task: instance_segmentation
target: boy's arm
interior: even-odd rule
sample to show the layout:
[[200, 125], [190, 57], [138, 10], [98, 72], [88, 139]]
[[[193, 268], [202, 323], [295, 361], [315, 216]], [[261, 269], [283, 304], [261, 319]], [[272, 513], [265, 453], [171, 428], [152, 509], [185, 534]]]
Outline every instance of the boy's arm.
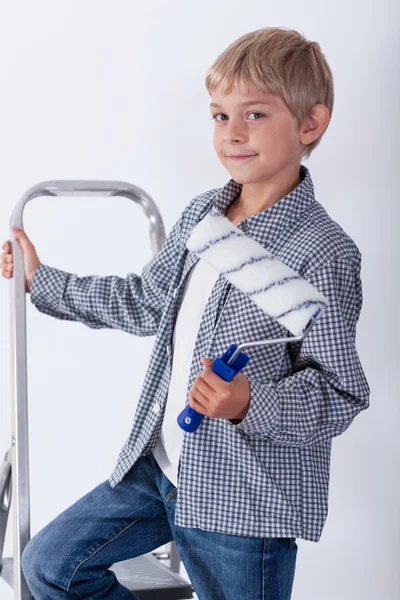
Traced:
[[361, 410], [368, 408], [370, 390], [358, 356], [355, 343], [356, 328], [362, 305], [362, 286], [360, 277], [361, 255], [357, 262], [342, 258], [331, 261], [312, 273], [307, 279], [327, 297], [329, 304], [324, 314], [318, 318], [310, 331], [301, 343], [301, 349], [293, 365], [292, 374], [275, 383], [250, 380], [250, 406], [245, 418], [240, 422], [228, 420], [233, 425], [241, 429], [248, 435], [263, 438], [278, 446], [305, 447], [318, 445], [344, 432]]
[[159, 326], [172, 275], [180, 250], [180, 234], [183, 214], [175, 224], [162, 247], [143, 268], [141, 276], [129, 272], [125, 279], [117, 276], [91, 276], [79, 277], [44, 264], [40, 264], [33, 278], [30, 291], [31, 301], [39, 311], [59, 319], [79, 321], [91, 328], [109, 328], [120, 329], [138, 336], [156, 335]]

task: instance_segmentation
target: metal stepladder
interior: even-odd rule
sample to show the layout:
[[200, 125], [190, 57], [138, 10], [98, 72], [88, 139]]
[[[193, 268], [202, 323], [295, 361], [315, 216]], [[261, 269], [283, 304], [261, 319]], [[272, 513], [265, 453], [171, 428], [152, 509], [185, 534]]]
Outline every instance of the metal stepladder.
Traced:
[[[27, 381], [26, 314], [26, 292], [22, 253], [11, 231], [13, 225], [23, 228], [22, 216], [24, 208], [28, 201], [40, 196], [123, 196], [142, 206], [148, 220], [151, 245], [153, 254], [160, 250], [165, 240], [164, 226], [156, 204], [144, 190], [132, 184], [117, 181], [67, 180], [41, 182], [28, 189], [14, 208], [10, 224], [10, 235], [15, 273], [10, 280], [11, 369], [12, 443], [0, 467], [0, 575], [14, 590], [14, 600], [31, 600], [32, 598], [21, 569], [21, 556], [30, 538], [29, 459]], [[142, 600], [180, 600], [193, 598], [194, 587], [179, 575], [180, 556], [175, 543], [171, 541], [170, 552], [154, 552], [115, 564], [111, 567], [120, 582]], [[11, 501], [14, 510], [13, 557], [3, 558], [3, 550]], [[169, 559], [170, 568], [159, 561]]]

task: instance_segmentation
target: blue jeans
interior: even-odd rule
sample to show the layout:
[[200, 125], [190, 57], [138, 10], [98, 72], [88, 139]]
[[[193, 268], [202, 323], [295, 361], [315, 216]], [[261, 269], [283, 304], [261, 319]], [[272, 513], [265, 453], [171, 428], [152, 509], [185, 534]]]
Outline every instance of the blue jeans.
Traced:
[[109, 567], [114, 563], [148, 553], [174, 539], [191, 582], [200, 600], [290, 600], [295, 570], [297, 547], [296, 538], [265, 538], [230, 535], [193, 528], [186, 528], [174, 525], [174, 514], [177, 489], [163, 473], [152, 454], [140, 458], [115, 488], [111, 488], [107, 480], [100, 484], [68, 508], [36, 534], [28, 543], [22, 555], [22, 569], [31, 592], [36, 600], [90, 599], [131, 600], [137, 596], [120, 584]]

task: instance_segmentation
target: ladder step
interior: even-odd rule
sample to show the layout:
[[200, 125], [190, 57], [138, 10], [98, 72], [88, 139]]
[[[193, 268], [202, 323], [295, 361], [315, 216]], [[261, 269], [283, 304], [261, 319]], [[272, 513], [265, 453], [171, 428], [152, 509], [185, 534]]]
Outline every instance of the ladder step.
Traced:
[[[135, 594], [141, 600], [184, 600], [193, 598], [193, 588], [191, 584], [160, 562], [157, 558], [150, 554], [146, 554], [135, 558], [116, 563], [110, 568], [115, 574], [119, 582]], [[4, 558], [0, 573], [1, 577], [13, 588], [13, 557], [9, 558]]]
[[191, 584], [160, 562], [157, 558], [150, 554], [146, 554], [141, 556], [114, 564], [111, 568], [115, 573], [119, 581], [142, 600], [181, 600], [193, 598], [193, 588]]
[[9, 558], [3, 558], [2, 561], [2, 565], [0, 565], [0, 572], [1, 578], [2, 578], [13, 588], [14, 586], [13, 581], [14, 583], [13, 572], [13, 558], [7, 557]]

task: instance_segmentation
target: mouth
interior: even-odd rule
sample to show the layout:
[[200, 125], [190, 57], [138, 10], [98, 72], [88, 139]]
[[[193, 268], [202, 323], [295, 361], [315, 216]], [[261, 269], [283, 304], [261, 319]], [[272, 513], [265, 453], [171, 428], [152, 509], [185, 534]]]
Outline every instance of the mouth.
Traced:
[[234, 161], [244, 161], [249, 160], [258, 155], [254, 154], [252, 155], [227, 155], [227, 158]]

